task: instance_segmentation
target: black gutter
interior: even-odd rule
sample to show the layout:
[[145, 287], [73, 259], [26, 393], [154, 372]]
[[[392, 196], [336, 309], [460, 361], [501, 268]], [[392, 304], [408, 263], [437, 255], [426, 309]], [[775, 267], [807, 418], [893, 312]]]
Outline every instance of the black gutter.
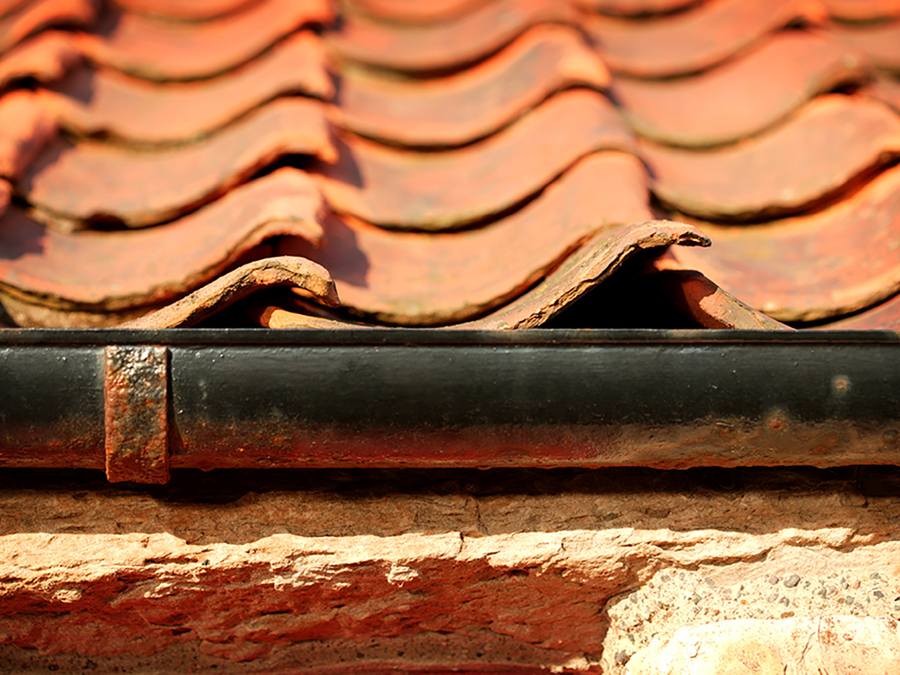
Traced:
[[483, 467], [639, 466], [661, 468], [799, 465], [900, 464], [900, 336], [895, 332], [582, 330], [543, 330], [496, 332], [406, 329], [326, 331], [206, 330], [149, 331], [12, 329], [0, 331], [0, 467], [106, 469], [111, 480], [166, 481], [170, 468]]

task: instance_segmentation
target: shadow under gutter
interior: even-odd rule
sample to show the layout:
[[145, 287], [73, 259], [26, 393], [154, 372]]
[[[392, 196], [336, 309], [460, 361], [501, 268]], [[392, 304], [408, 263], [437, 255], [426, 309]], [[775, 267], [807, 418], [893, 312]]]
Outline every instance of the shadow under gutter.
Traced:
[[11, 329], [0, 331], [0, 467], [104, 469], [111, 481], [165, 483], [171, 469], [394, 467], [581, 467], [636, 466], [663, 468], [805, 465], [900, 464], [900, 335], [894, 332], [583, 330], [468, 331], [437, 329], [284, 330], [222, 329], [152, 331]]

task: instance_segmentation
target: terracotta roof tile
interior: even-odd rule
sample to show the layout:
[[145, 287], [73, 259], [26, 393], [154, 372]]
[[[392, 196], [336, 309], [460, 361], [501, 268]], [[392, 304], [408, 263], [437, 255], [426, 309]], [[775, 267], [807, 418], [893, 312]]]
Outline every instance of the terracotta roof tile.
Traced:
[[429, 73], [459, 69], [493, 54], [530, 27], [543, 23], [577, 23], [578, 14], [569, 3], [556, 0], [493, 0], [459, 17], [433, 25], [413, 26], [393, 25], [354, 15], [348, 16], [343, 25], [331, 38], [336, 52], [343, 58], [382, 68], [411, 73]]
[[[83, 0], [5, 0], [0, 8], [0, 155], [0, 300], [15, 320], [26, 325], [112, 325], [137, 318], [132, 327], [188, 326], [247, 294], [273, 286], [299, 287], [297, 294], [277, 289], [253, 297], [255, 320], [265, 326], [452, 325], [494, 329], [542, 325], [578, 300], [582, 311], [604, 312], [603, 294], [620, 293], [638, 321], [648, 301], [700, 326], [786, 330], [784, 323], [854, 327], [900, 327], [900, 204], [898, 200], [900, 3], [884, 0], [466, 0], [345, 0], [340, 18], [327, 0], [120, 0], [95, 21], [95, 6]], [[323, 217], [315, 209], [323, 200], [335, 212]], [[651, 221], [661, 216], [688, 222]]]
[[882, 174], [851, 196], [821, 211], [765, 224], [742, 227], [729, 227], [698, 223], [698, 227], [711, 238], [714, 246], [701, 254], [685, 250], [673, 255], [683, 264], [699, 271], [748, 304], [782, 321], [808, 321], [834, 317], [873, 305], [900, 290], [900, 169], [895, 167]]
[[[782, 120], [808, 100], [841, 84], [864, 81], [868, 76], [853, 51], [826, 37], [799, 32], [787, 32], [776, 35], [740, 58], [694, 77], [664, 81], [617, 80], [612, 88], [622, 106], [626, 120], [642, 136], [664, 143], [689, 147], [700, 147], [729, 143], [760, 132]], [[778, 78], [771, 75], [777, 70]]]
[[86, 35], [81, 46], [87, 56], [99, 64], [150, 80], [186, 80], [208, 78], [237, 67], [262, 53], [279, 40], [303, 26], [330, 22], [334, 16], [330, 0], [262, 0], [242, 11], [213, 21], [198, 23], [175, 23], [131, 13], [110, 14], [98, 29], [99, 35]]
[[197, 144], [157, 150], [135, 150], [93, 141], [71, 142], [60, 138], [47, 147], [18, 184], [23, 195], [32, 203], [55, 217], [78, 222], [94, 219], [114, 219], [130, 227], [144, 226], [168, 220], [217, 197], [281, 156], [295, 153], [333, 160], [335, 152], [330, 140], [322, 104], [309, 99], [288, 98], [278, 100]]
[[445, 230], [458, 228], [508, 210], [536, 193], [583, 156], [601, 150], [634, 150], [632, 139], [610, 102], [597, 92], [574, 90], [557, 95], [507, 128], [479, 143], [464, 148], [431, 153], [423, 153], [393, 149], [348, 136], [341, 145], [342, 159], [332, 168], [324, 168], [322, 187], [327, 200], [336, 211], [353, 215], [370, 223], [405, 229]]
[[609, 85], [609, 74], [602, 62], [573, 27], [542, 25], [529, 30], [491, 59], [454, 75], [422, 81], [398, 81], [360, 69], [346, 68], [342, 71], [341, 90], [337, 120], [340, 125], [360, 135], [400, 145], [426, 147], [462, 145], [493, 134], [558, 90], [579, 86], [601, 89]]
[[81, 62], [81, 53], [71, 33], [49, 30], [19, 44], [7, 53], [0, 61], [0, 92], [18, 80], [31, 79], [47, 84], [62, 78], [67, 71]]
[[[307, 175], [286, 168], [232, 191], [214, 203], [168, 224], [136, 231], [59, 233], [49, 230], [18, 209], [10, 209], [0, 222], [0, 284], [28, 300], [51, 299], [54, 306], [93, 312], [120, 311], [159, 303], [176, 298], [209, 281], [242, 257], [244, 253], [273, 236], [288, 235], [319, 243], [323, 232], [318, 220], [322, 199]], [[107, 323], [117, 323], [115, 316]]]
[[[318, 251], [307, 245], [283, 244], [279, 252], [308, 257], [322, 264], [334, 276], [344, 306], [376, 320], [408, 325], [456, 322], [476, 316], [525, 290], [594, 232], [651, 218], [646, 201], [646, 174], [641, 164], [631, 156], [610, 152], [596, 154], [582, 160], [529, 204], [514, 213], [483, 227], [460, 233], [437, 235], [425, 233], [392, 232], [350, 219], [331, 218], [325, 222], [325, 243]], [[596, 185], [604, 185], [607, 189], [597, 190]]]
[[163, 18], [188, 21], [199, 21], [217, 18], [236, 12], [261, 1], [259, 0], [114, 0], [116, 5], [124, 9], [141, 14], [146, 14]]
[[86, 26], [96, 19], [96, 2], [89, 0], [36, 0], [21, 5], [9, 14], [0, 18], [0, 53], [7, 51], [27, 37], [43, 29], [53, 26]]
[[797, 212], [831, 194], [865, 171], [877, 168], [900, 153], [900, 117], [881, 103], [864, 98], [832, 95], [816, 98], [785, 123], [763, 135], [732, 147], [702, 152], [668, 148], [644, 143], [640, 149], [654, 176], [652, 189], [658, 198], [675, 209], [705, 218], [746, 219]]
[[585, 26], [606, 62], [613, 71], [638, 77], [657, 78], [695, 73], [709, 68], [733, 56], [768, 34], [802, 19], [809, 23], [821, 23], [826, 17], [822, 5], [814, 0], [719, 0], [700, 6], [695, 10], [649, 20], [625, 20], [598, 16], [586, 21]]
[[138, 79], [114, 71], [83, 68], [73, 73], [55, 88], [61, 95], [58, 102], [61, 126], [82, 134], [104, 134], [138, 144], [183, 143], [207, 135], [251, 110], [281, 95], [300, 93], [330, 100], [335, 90], [325, 67], [325, 52], [319, 37], [309, 32], [300, 32], [288, 38], [257, 59], [246, 64], [226, 77], [196, 82], [159, 84]]

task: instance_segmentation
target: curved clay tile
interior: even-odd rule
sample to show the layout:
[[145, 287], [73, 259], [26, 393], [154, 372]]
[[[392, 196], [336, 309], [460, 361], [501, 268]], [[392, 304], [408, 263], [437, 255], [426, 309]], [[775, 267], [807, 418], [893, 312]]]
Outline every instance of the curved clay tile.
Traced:
[[268, 288], [288, 286], [301, 289], [319, 302], [332, 307], [340, 304], [333, 280], [325, 269], [309, 260], [297, 257], [283, 256], [252, 261], [217, 278], [170, 305], [121, 326], [133, 329], [152, 329], [190, 327], [255, 292]]
[[709, 245], [709, 240], [691, 225], [667, 221], [647, 221], [624, 226], [610, 232], [596, 234], [563, 262], [541, 283], [506, 306], [479, 320], [461, 324], [459, 328], [488, 330], [533, 328], [542, 325], [604, 281], [626, 261], [644, 251], [658, 251], [674, 245], [692, 247]]
[[835, 37], [867, 57], [876, 67], [900, 73], [900, 20], [888, 23], [869, 26], [858, 26], [832, 27], [830, 31]]
[[852, 50], [824, 37], [798, 32], [787, 32], [775, 36], [750, 53], [702, 74], [689, 78], [662, 82], [619, 79], [614, 83], [613, 92], [620, 102], [627, 122], [642, 136], [662, 143], [686, 147], [703, 147], [729, 143], [760, 132], [783, 119], [809, 99], [842, 83], [863, 81], [867, 75]]
[[48, 146], [17, 186], [33, 204], [57, 217], [79, 221], [101, 218], [118, 220], [130, 227], [138, 227], [168, 220], [216, 197], [281, 156], [289, 154], [305, 154], [331, 160], [334, 156], [322, 104], [306, 98], [279, 99], [200, 143], [159, 150], [133, 150], [90, 141], [75, 144], [62, 140]]
[[741, 219], [794, 212], [829, 195], [860, 174], [881, 165], [900, 152], [900, 116], [879, 102], [859, 97], [830, 95], [815, 99], [783, 125], [759, 137], [733, 147], [707, 152], [680, 150], [643, 143], [641, 154], [651, 168], [653, 191], [662, 202], [680, 211], [706, 218], [723, 219]]
[[870, 306], [900, 290], [900, 168], [894, 168], [883, 174], [852, 196], [820, 212], [761, 225], [734, 227], [699, 224], [713, 242], [711, 249], [701, 254], [689, 250], [673, 253], [683, 267], [697, 270], [746, 303], [782, 321], [811, 321], [840, 315]]
[[340, 30], [332, 35], [333, 44], [339, 56], [373, 66], [412, 73], [426, 73], [459, 69], [494, 53], [530, 27], [542, 23], [564, 23], [577, 24], [578, 14], [569, 3], [556, 0], [496, 0], [454, 20], [426, 26], [395, 26], [358, 16], [348, 16]]
[[360, 69], [345, 69], [341, 79], [341, 93], [337, 119], [339, 124], [360, 135], [410, 147], [429, 147], [462, 145], [490, 135], [557, 91], [576, 86], [603, 88], [609, 84], [609, 73], [576, 30], [564, 26], [540, 26], [532, 29], [495, 56], [480, 64], [452, 76], [412, 83], [390, 80]]
[[798, 19], [819, 23], [826, 18], [821, 5], [815, 0], [719, 0], [682, 13], [651, 20], [625, 20], [598, 16], [587, 20], [585, 26], [607, 65], [614, 71], [640, 77], [657, 78], [699, 72], [727, 59], [766, 35]]
[[327, 201], [337, 212], [350, 214], [367, 222], [393, 228], [437, 230], [456, 229], [509, 209], [539, 191], [583, 156], [602, 149], [634, 150], [632, 138], [620, 120], [616, 110], [601, 94], [587, 90], [575, 90], [559, 94], [499, 133], [479, 143], [459, 149], [428, 153], [392, 149], [359, 138], [347, 137], [339, 163], [323, 169], [322, 188]]
[[752, 308], [722, 289], [702, 274], [694, 270], [683, 269], [669, 251], [655, 261], [654, 265], [659, 271], [656, 276], [660, 287], [673, 304], [703, 327], [713, 329], [770, 330], [793, 330], [792, 328]]
[[225, 77], [199, 82], [158, 84], [137, 79], [108, 69], [96, 70], [84, 68], [72, 74], [55, 89], [62, 95], [57, 101], [62, 126], [83, 134], [106, 134], [138, 144], [160, 144], [188, 142], [207, 135], [256, 107], [284, 94], [301, 93], [329, 99], [333, 94], [333, 84], [325, 69], [325, 54], [320, 38], [311, 32], [300, 32], [275, 46], [272, 50]]
[[856, 315], [816, 327], [821, 330], [900, 330], [900, 296], [896, 295], [881, 303]]
[[863, 93], [885, 103], [890, 106], [900, 114], [900, 81], [882, 77], [862, 89]]
[[330, 218], [324, 223], [325, 243], [318, 251], [303, 243], [282, 242], [279, 253], [304, 256], [322, 264], [334, 276], [343, 306], [380, 321], [408, 325], [432, 325], [463, 320], [480, 314], [518, 294], [537, 281], [553, 265], [595, 232], [649, 217], [644, 167], [632, 156], [610, 152], [586, 157], [532, 202], [516, 212], [484, 227], [460, 233], [440, 234], [392, 232], [350, 219]]
[[382, 20], [398, 23], [429, 23], [443, 21], [457, 17], [484, 3], [480, 0], [429, 0], [425, 3], [421, 0], [353, 0], [349, 3], [345, 2], [345, 6], [349, 5], [350, 10], [355, 13], [363, 13]]
[[140, 14], [146, 14], [166, 18], [171, 20], [192, 21], [204, 21], [217, 18], [243, 10], [249, 6], [262, 0], [114, 0], [115, 4], [126, 10]]
[[27, 3], [12, 13], [0, 19], [0, 52], [5, 52], [29, 35], [50, 26], [87, 26], [96, 19], [96, 3], [91, 0], [36, 0], [35, 2]]
[[655, 14], [666, 14], [682, 10], [700, 4], [703, 0], [571, 0], [577, 5], [585, 9], [602, 14], [630, 16], [639, 16]]
[[31, 0], [0, 0], [0, 18], [5, 17], [17, 10], [30, 1]]
[[56, 119], [42, 95], [26, 90], [17, 90], [0, 97], [0, 176], [9, 179], [17, 179], [23, 175], [31, 164], [49, 142], [56, 137], [57, 131]]
[[174, 23], [129, 13], [114, 17], [109, 24], [100, 28], [101, 36], [89, 35], [83, 36], [82, 47], [87, 57], [100, 64], [149, 80], [187, 80], [208, 78], [234, 68], [256, 57], [282, 38], [307, 24], [328, 22], [333, 19], [333, 11], [329, 0], [264, 0], [246, 11], [210, 22], [195, 24]]
[[895, 0], [821, 0], [830, 15], [836, 19], [850, 21], [873, 21], [895, 17], [900, 17], [900, 4]]
[[0, 89], [4, 89], [14, 81], [29, 78], [46, 84], [59, 80], [71, 69], [81, 62], [81, 54], [70, 33], [50, 30], [39, 34], [33, 38], [18, 45], [0, 59]]
[[239, 260], [247, 251], [273, 236], [290, 235], [319, 242], [322, 231], [318, 222], [321, 197], [309, 177], [297, 170], [283, 169], [235, 190], [203, 209], [165, 225], [138, 231], [85, 232], [62, 234], [48, 230], [18, 209], [11, 209], [0, 220], [0, 285], [54, 307], [113, 311], [166, 301], [181, 296], [213, 278]]

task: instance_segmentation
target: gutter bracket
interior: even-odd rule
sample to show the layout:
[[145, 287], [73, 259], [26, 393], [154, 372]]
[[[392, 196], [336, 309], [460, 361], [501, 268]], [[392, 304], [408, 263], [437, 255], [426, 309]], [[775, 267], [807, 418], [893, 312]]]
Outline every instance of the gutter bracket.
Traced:
[[106, 346], [105, 351], [104, 401], [105, 447], [105, 463], [107, 479], [111, 482], [128, 482], [162, 484], [169, 481], [168, 416], [168, 348], [163, 346]]

